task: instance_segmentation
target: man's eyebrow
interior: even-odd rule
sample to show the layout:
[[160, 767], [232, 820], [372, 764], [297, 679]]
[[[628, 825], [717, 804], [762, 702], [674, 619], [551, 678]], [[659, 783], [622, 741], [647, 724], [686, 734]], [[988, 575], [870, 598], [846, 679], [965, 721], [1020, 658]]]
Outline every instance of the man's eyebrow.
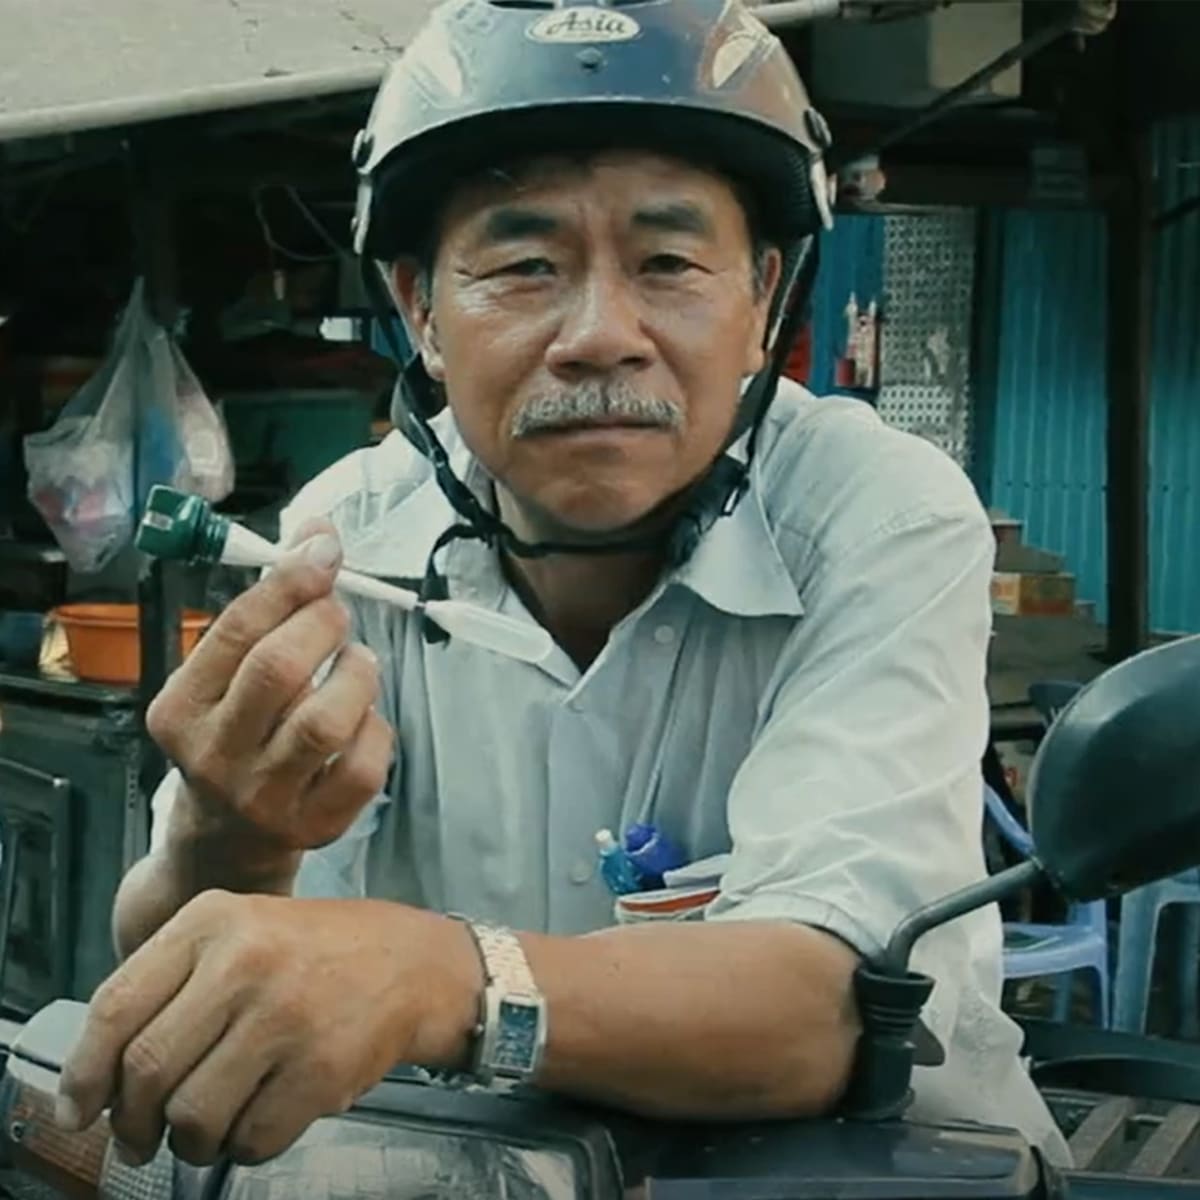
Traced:
[[482, 244], [500, 244], [555, 233], [559, 227], [559, 221], [549, 213], [530, 209], [505, 207], [492, 210], [486, 217], [479, 239]]
[[692, 234], [702, 236], [712, 236], [713, 225], [707, 214], [697, 205], [684, 201], [678, 201], [640, 208], [634, 215], [633, 222], [635, 226], [662, 232]]

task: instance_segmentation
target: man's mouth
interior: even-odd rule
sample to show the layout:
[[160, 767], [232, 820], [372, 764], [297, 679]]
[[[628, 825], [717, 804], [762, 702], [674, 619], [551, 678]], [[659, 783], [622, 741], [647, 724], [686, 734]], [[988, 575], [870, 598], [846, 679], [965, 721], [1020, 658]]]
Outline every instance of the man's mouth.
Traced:
[[559, 422], [542, 426], [528, 432], [524, 436], [528, 437], [628, 430], [639, 431], [663, 431], [667, 428], [661, 422], [633, 417], [613, 415]]

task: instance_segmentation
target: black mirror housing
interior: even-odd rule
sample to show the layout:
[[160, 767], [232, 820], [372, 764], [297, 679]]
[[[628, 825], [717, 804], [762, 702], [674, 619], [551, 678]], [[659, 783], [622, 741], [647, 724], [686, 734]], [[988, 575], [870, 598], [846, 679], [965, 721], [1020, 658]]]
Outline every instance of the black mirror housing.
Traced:
[[1200, 636], [1175, 641], [1135, 656], [1110, 669], [1078, 694], [1059, 714], [1036, 757], [1029, 784], [1032, 835], [1039, 863], [1059, 891], [1071, 901], [1088, 901], [1119, 894], [1195, 866], [1200, 860], [1200, 640]]

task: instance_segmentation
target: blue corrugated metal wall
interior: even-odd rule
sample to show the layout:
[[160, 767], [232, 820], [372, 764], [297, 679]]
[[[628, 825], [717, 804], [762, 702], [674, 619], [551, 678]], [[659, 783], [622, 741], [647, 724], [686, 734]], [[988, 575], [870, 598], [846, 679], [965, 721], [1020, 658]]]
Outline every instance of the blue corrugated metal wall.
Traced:
[[1099, 214], [1069, 212], [1009, 212], [995, 219], [988, 248], [999, 311], [991, 481], [989, 502], [1026, 522], [1026, 542], [1067, 555], [1069, 568], [1076, 574], [1078, 596], [1102, 606], [1105, 598], [1104, 470], [1106, 384], [1104, 295], [1106, 262], [1105, 221]]
[[[1065, 554], [1078, 579], [1080, 599], [1095, 600], [1101, 621], [1105, 612], [1104, 453], [1106, 393], [1105, 222], [1099, 214], [1064, 212], [1011, 212], [995, 217], [985, 253], [984, 323], [997, 342], [986, 393], [990, 394], [988, 470], [979, 483], [987, 501], [1025, 520], [1029, 542]], [[1160, 631], [1200, 631], [1200, 555], [1194, 551], [1200, 526], [1200, 218], [1193, 214], [1159, 236], [1156, 246], [1154, 344], [1152, 375], [1151, 624]], [[1200, 120], [1166, 122], [1155, 131], [1156, 203], [1165, 209], [1200, 188]]]
[[[1193, 212], [1158, 234], [1156, 262], [1151, 449], [1153, 484], [1151, 519], [1151, 607], [1155, 628], [1170, 631], [1200, 631], [1200, 213]], [[1155, 132], [1156, 199], [1162, 211], [1200, 191], [1200, 118], [1163, 123]]]

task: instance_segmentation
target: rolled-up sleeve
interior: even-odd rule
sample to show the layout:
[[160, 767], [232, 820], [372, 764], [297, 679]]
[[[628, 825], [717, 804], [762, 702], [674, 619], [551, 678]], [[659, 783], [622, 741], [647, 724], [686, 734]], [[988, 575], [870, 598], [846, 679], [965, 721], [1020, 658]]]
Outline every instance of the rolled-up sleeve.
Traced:
[[[805, 612], [788, 643], [764, 703], [755, 742], [733, 783], [728, 806], [733, 855], [709, 920], [794, 920], [829, 931], [867, 957], [880, 952], [898, 923], [912, 910], [982, 876], [980, 763], [988, 724], [985, 667], [991, 624], [989, 585], [995, 548], [983, 511], [963, 505], [962, 511], [901, 518], [840, 558], [823, 565], [804, 594]], [[962, 972], [969, 949], [966, 932], [933, 938], [921, 946], [922, 967], [941, 980]], [[953, 989], [941, 988], [933, 1023], [948, 1032], [956, 1006]]]

